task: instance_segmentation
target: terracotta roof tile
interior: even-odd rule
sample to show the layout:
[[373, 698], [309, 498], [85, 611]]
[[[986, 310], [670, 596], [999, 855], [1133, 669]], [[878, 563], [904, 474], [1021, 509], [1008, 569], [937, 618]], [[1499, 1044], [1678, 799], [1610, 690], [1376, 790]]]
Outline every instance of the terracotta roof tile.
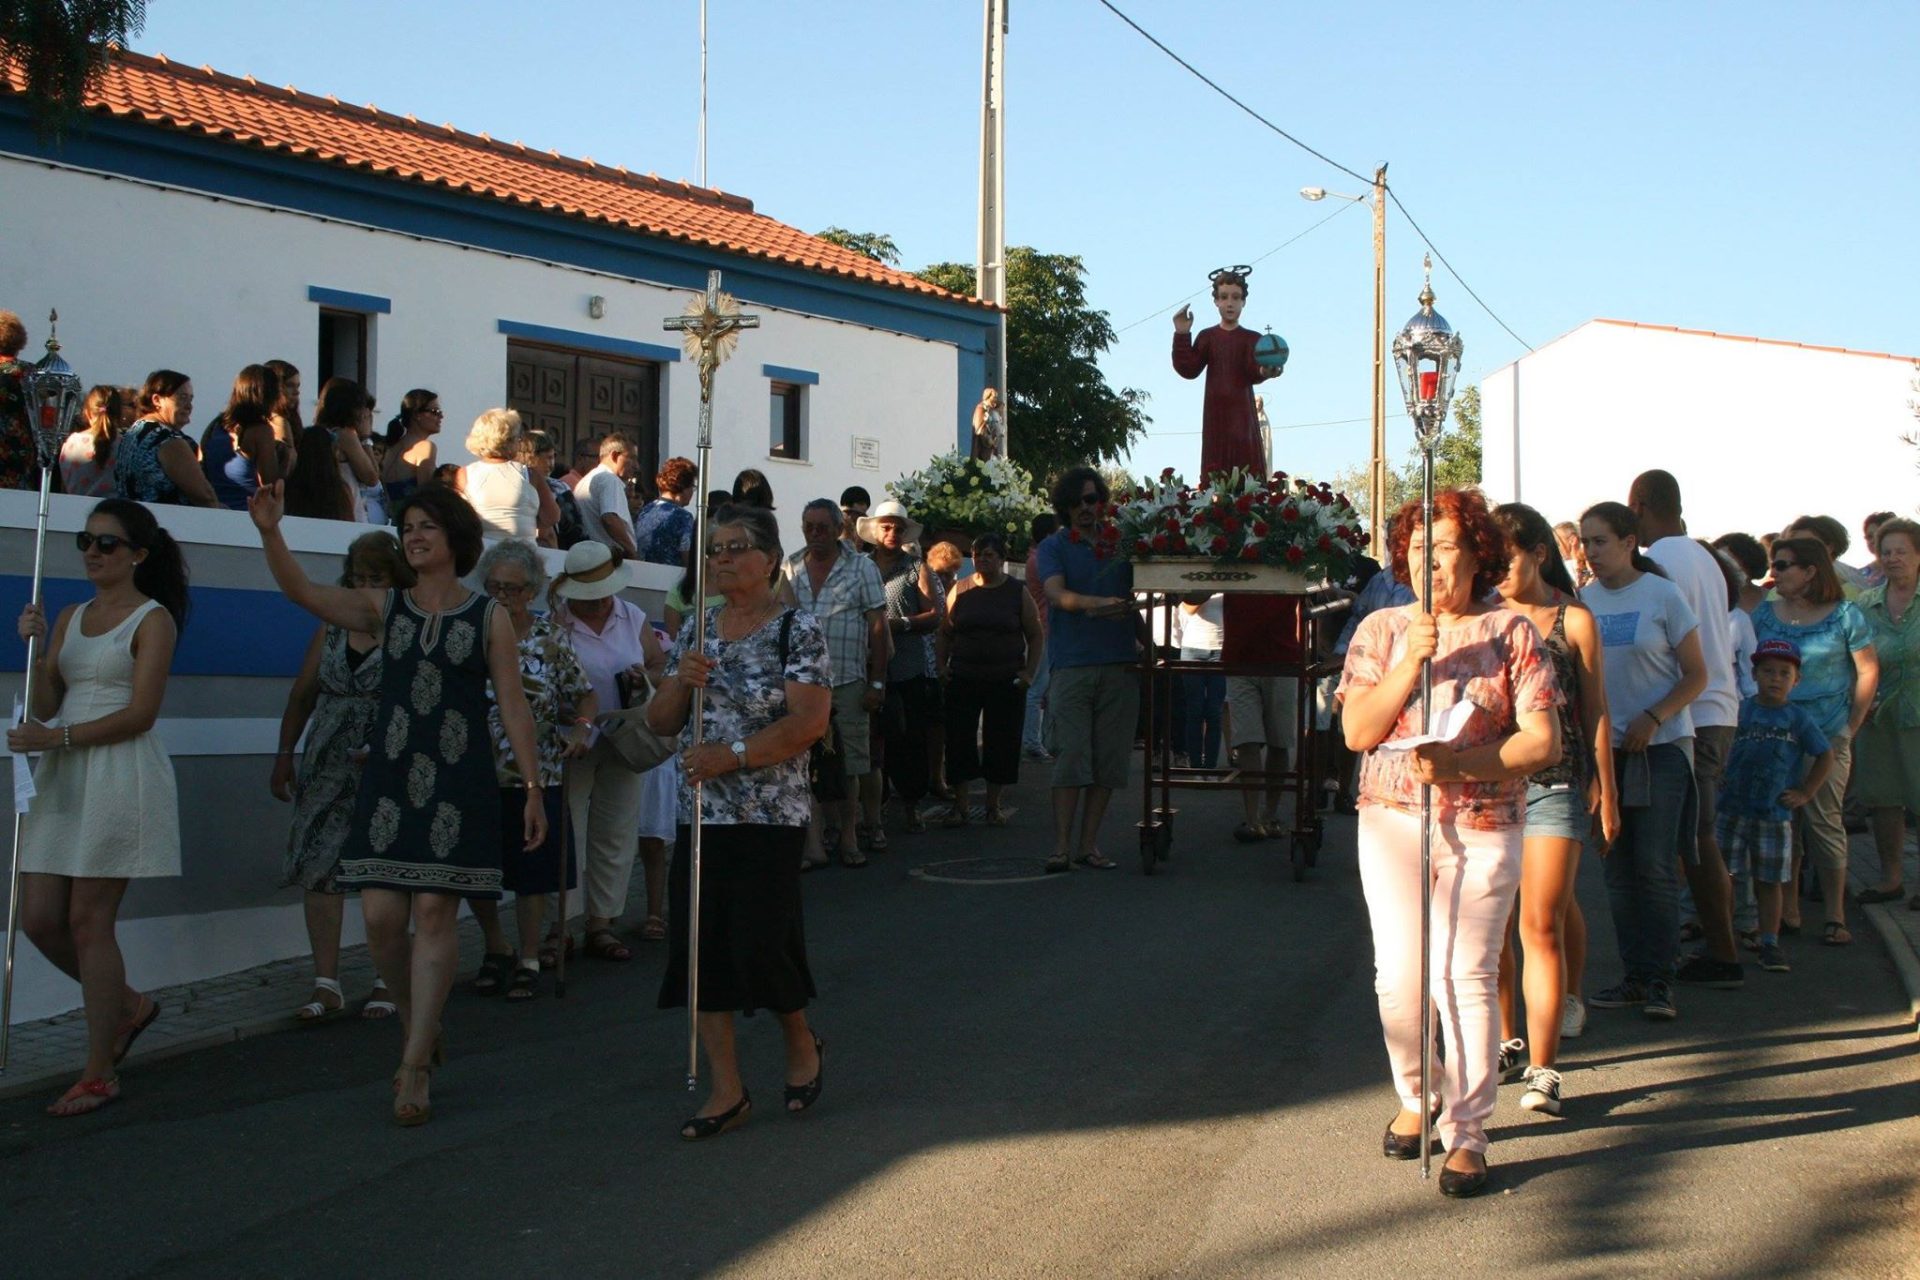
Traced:
[[[990, 309], [990, 305], [946, 290], [758, 213], [744, 197], [539, 150], [437, 125], [287, 88], [275, 88], [203, 67], [195, 70], [161, 57], [120, 51], [88, 96], [88, 110], [351, 168], [634, 230], [643, 233]], [[0, 88], [17, 93], [24, 81], [16, 66], [0, 66]]]

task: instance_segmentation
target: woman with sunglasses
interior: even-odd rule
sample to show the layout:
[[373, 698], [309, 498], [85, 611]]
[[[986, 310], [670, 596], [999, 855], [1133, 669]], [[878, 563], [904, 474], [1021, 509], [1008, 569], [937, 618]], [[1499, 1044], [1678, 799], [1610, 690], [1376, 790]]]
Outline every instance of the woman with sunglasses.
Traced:
[[[707, 585], [726, 599], [706, 614], [703, 644], [696, 650], [691, 619], [677, 638], [666, 677], [647, 709], [647, 724], [658, 734], [682, 734], [684, 784], [679, 788], [676, 856], [672, 865], [672, 926], [669, 959], [658, 1001], [660, 1008], [684, 1007], [687, 1000], [692, 805], [699, 804], [702, 827], [701, 919], [697, 1026], [709, 1062], [711, 1091], [705, 1104], [679, 1130], [688, 1142], [714, 1137], [747, 1121], [753, 1105], [741, 1076], [733, 1032], [737, 1011], [768, 1009], [780, 1023], [785, 1049], [785, 1108], [791, 1114], [806, 1111], [820, 1099], [824, 1072], [824, 1048], [808, 1023], [806, 1006], [815, 993], [805, 951], [799, 868], [812, 808], [807, 772], [809, 750], [825, 731], [832, 702], [826, 636], [811, 613], [784, 607], [773, 589], [784, 566], [777, 523], [770, 510], [737, 506], [724, 508], [709, 535]], [[705, 688], [700, 746], [692, 746], [691, 712], [695, 688]]]
[[[1789, 700], [1805, 708], [1833, 748], [1833, 766], [1823, 784], [1795, 815], [1792, 882], [1797, 884], [1805, 855], [1813, 854], [1827, 914], [1820, 941], [1829, 946], [1845, 946], [1853, 941], [1845, 923], [1848, 843], [1841, 810], [1852, 767], [1852, 744], [1873, 707], [1879, 671], [1871, 626], [1856, 604], [1846, 599], [1826, 543], [1816, 536], [1782, 536], [1773, 543], [1770, 562], [1777, 598], [1762, 601], [1751, 618], [1758, 643], [1778, 638], [1792, 642], [1801, 652], [1801, 670]], [[1786, 893], [1781, 933], [1797, 933], [1800, 927], [1798, 894]]]
[[[113, 497], [96, 504], [76, 542], [93, 597], [63, 610], [39, 659], [28, 721], [7, 734], [13, 752], [40, 754], [33, 801], [20, 826], [21, 925], [42, 955], [82, 986], [89, 1052], [80, 1080], [47, 1109], [52, 1116], [75, 1116], [96, 1110], [121, 1096], [116, 1067], [160, 1012], [155, 1000], [130, 988], [115, 934], [117, 913], [130, 879], [179, 876], [181, 863], [175, 776], [165, 748], [154, 733], [176, 642], [189, 610], [187, 569], [179, 547], [145, 507]], [[18, 618], [21, 639], [48, 639], [43, 609], [30, 602]]]
[[394, 509], [414, 491], [432, 482], [437, 468], [437, 448], [433, 439], [442, 429], [444, 414], [436, 393], [416, 387], [402, 398], [400, 412], [388, 423], [385, 454], [379, 475], [387, 496], [387, 505]]

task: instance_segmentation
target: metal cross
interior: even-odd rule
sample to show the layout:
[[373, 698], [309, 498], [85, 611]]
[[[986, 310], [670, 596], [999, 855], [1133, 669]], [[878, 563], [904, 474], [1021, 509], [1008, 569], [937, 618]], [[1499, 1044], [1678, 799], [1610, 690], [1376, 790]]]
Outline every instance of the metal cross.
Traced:
[[666, 319], [662, 328], [683, 334], [683, 349], [688, 356], [697, 356], [701, 395], [698, 446], [710, 448], [712, 380], [715, 370], [731, 355], [741, 330], [760, 327], [760, 316], [741, 313], [736, 299], [720, 289], [721, 272], [710, 270], [705, 295], [695, 295], [683, 315]]

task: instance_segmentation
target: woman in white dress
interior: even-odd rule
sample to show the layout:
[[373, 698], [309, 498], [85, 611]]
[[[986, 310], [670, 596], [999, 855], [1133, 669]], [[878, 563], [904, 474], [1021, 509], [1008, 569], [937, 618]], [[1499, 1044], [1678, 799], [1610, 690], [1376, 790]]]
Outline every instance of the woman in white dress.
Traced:
[[[80, 1080], [48, 1109], [55, 1116], [73, 1116], [97, 1110], [121, 1095], [115, 1068], [160, 1010], [151, 998], [130, 988], [115, 935], [116, 915], [130, 879], [179, 876], [181, 863], [176, 782], [169, 758], [154, 731], [178, 635], [188, 613], [188, 573], [179, 547], [144, 506], [111, 497], [96, 505], [76, 539], [94, 598], [61, 611], [39, 663], [28, 721], [7, 735], [12, 751], [39, 754], [34, 797], [21, 829], [21, 914], [24, 931], [47, 959], [81, 984], [89, 1036], [88, 1058]], [[17, 623], [22, 640], [48, 636], [44, 613], [30, 602]]]
[[479, 415], [465, 441], [476, 460], [462, 468], [459, 489], [480, 518], [486, 538], [534, 540], [540, 528], [551, 528], [559, 522], [558, 506], [546, 486], [531, 479], [527, 467], [517, 459], [523, 431], [520, 415], [512, 409], [494, 408]]

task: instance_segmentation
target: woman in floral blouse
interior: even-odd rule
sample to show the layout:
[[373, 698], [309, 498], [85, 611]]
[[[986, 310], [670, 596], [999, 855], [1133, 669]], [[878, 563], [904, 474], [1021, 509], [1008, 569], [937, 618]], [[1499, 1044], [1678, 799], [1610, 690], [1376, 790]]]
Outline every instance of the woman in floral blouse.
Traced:
[[[768, 510], [729, 505], [707, 534], [708, 586], [726, 600], [707, 611], [704, 644], [694, 651], [692, 619], [680, 631], [665, 679], [648, 707], [647, 722], [656, 733], [683, 735], [677, 847], [669, 885], [673, 905], [669, 960], [658, 1003], [661, 1008], [685, 1006], [687, 995], [692, 805], [698, 800], [702, 827], [701, 941], [698, 1030], [708, 1057], [712, 1090], [704, 1106], [680, 1128], [685, 1140], [707, 1139], [745, 1122], [752, 1108], [734, 1049], [734, 1013], [768, 1008], [780, 1021], [785, 1043], [786, 1110], [802, 1112], [817, 1102], [823, 1082], [824, 1048], [809, 1026], [805, 1005], [815, 993], [805, 953], [798, 871], [812, 807], [806, 766], [809, 749], [826, 731], [831, 703], [826, 638], [811, 614], [782, 608], [773, 591], [784, 560], [776, 520]], [[695, 687], [705, 689], [701, 745], [692, 747], [691, 709]]]
[[515, 632], [523, 687], [534, 720], [541, 789], [547, 816], [547, 839], [537, 848], [525, 849], [521, 818], [524, 787], [495, 701], [488, 714], [501, 793], [502, 889], [514, 893], [519, 949], [516, 954], [501, 926], [498, 902], [471, 898], [468, 904], [484, 933], [484, 956], [471, 990], [489, 996], [504, 989], [509, 1000], [527, 1000], [539, 995], [541, 964], [539, 952], [547, 895], [560, 891], [563, 857], [567, 889], [577, 887], [575, 860], [563, 849], [561, 816], [566, 761], [584, 755], [592, 743], [598, 700], [566, 630], [529, 607], [546, 585], [544, 566], [533, 544], [522, 540], [505, 540], [490, 546], [475, 569], [486, 594], [506, 611]]
[[[1530, 621], [1487, 600], [1509, 565], [1505, 539], [1479, 494], [1471, 490], [1445, 490], [1435, 496], [1431, 548], [1425, 544], [1418, 501], [1403, 506], [1392, 527], [1392, 572], [1420, 592], [1428, 559], [1432, 568], [1432, 596], [1415, 604], [1376, 611], [1362, 622], [1349, 647], [1340, 688], [1346, 744], [1364, 757], [1359, 792], [1359, 863], [1376, 949], [1376, 992], [1400, 1109], [1383, 1138], [1383, 1154], [1396, 1159], [1419, 1158], [1420, 1107], [1439, 1109], [1438, 1133], [1448, 1152], [1439, 1187], [1447, 1197], [1474, 1196], [1486, 1185], [1485, 1124], [1496, 1100], [1499, 1035], [1496, 1007], [1498, 958], [1521, 872], [1527, 776], [1559, 759], [1558, 692], [1541, 636]], [[1420, 1098], [1420, 930], [1421, 784], [1433, 785], [1432, 991], [1447, 1051], [1435, 1098]], [[1452, 740], [1400, 751], [1389, 744], [1420, 734], [1421, 662], [1431, 657], [1434, 718], [1465, 702], [1474, 709]]]

